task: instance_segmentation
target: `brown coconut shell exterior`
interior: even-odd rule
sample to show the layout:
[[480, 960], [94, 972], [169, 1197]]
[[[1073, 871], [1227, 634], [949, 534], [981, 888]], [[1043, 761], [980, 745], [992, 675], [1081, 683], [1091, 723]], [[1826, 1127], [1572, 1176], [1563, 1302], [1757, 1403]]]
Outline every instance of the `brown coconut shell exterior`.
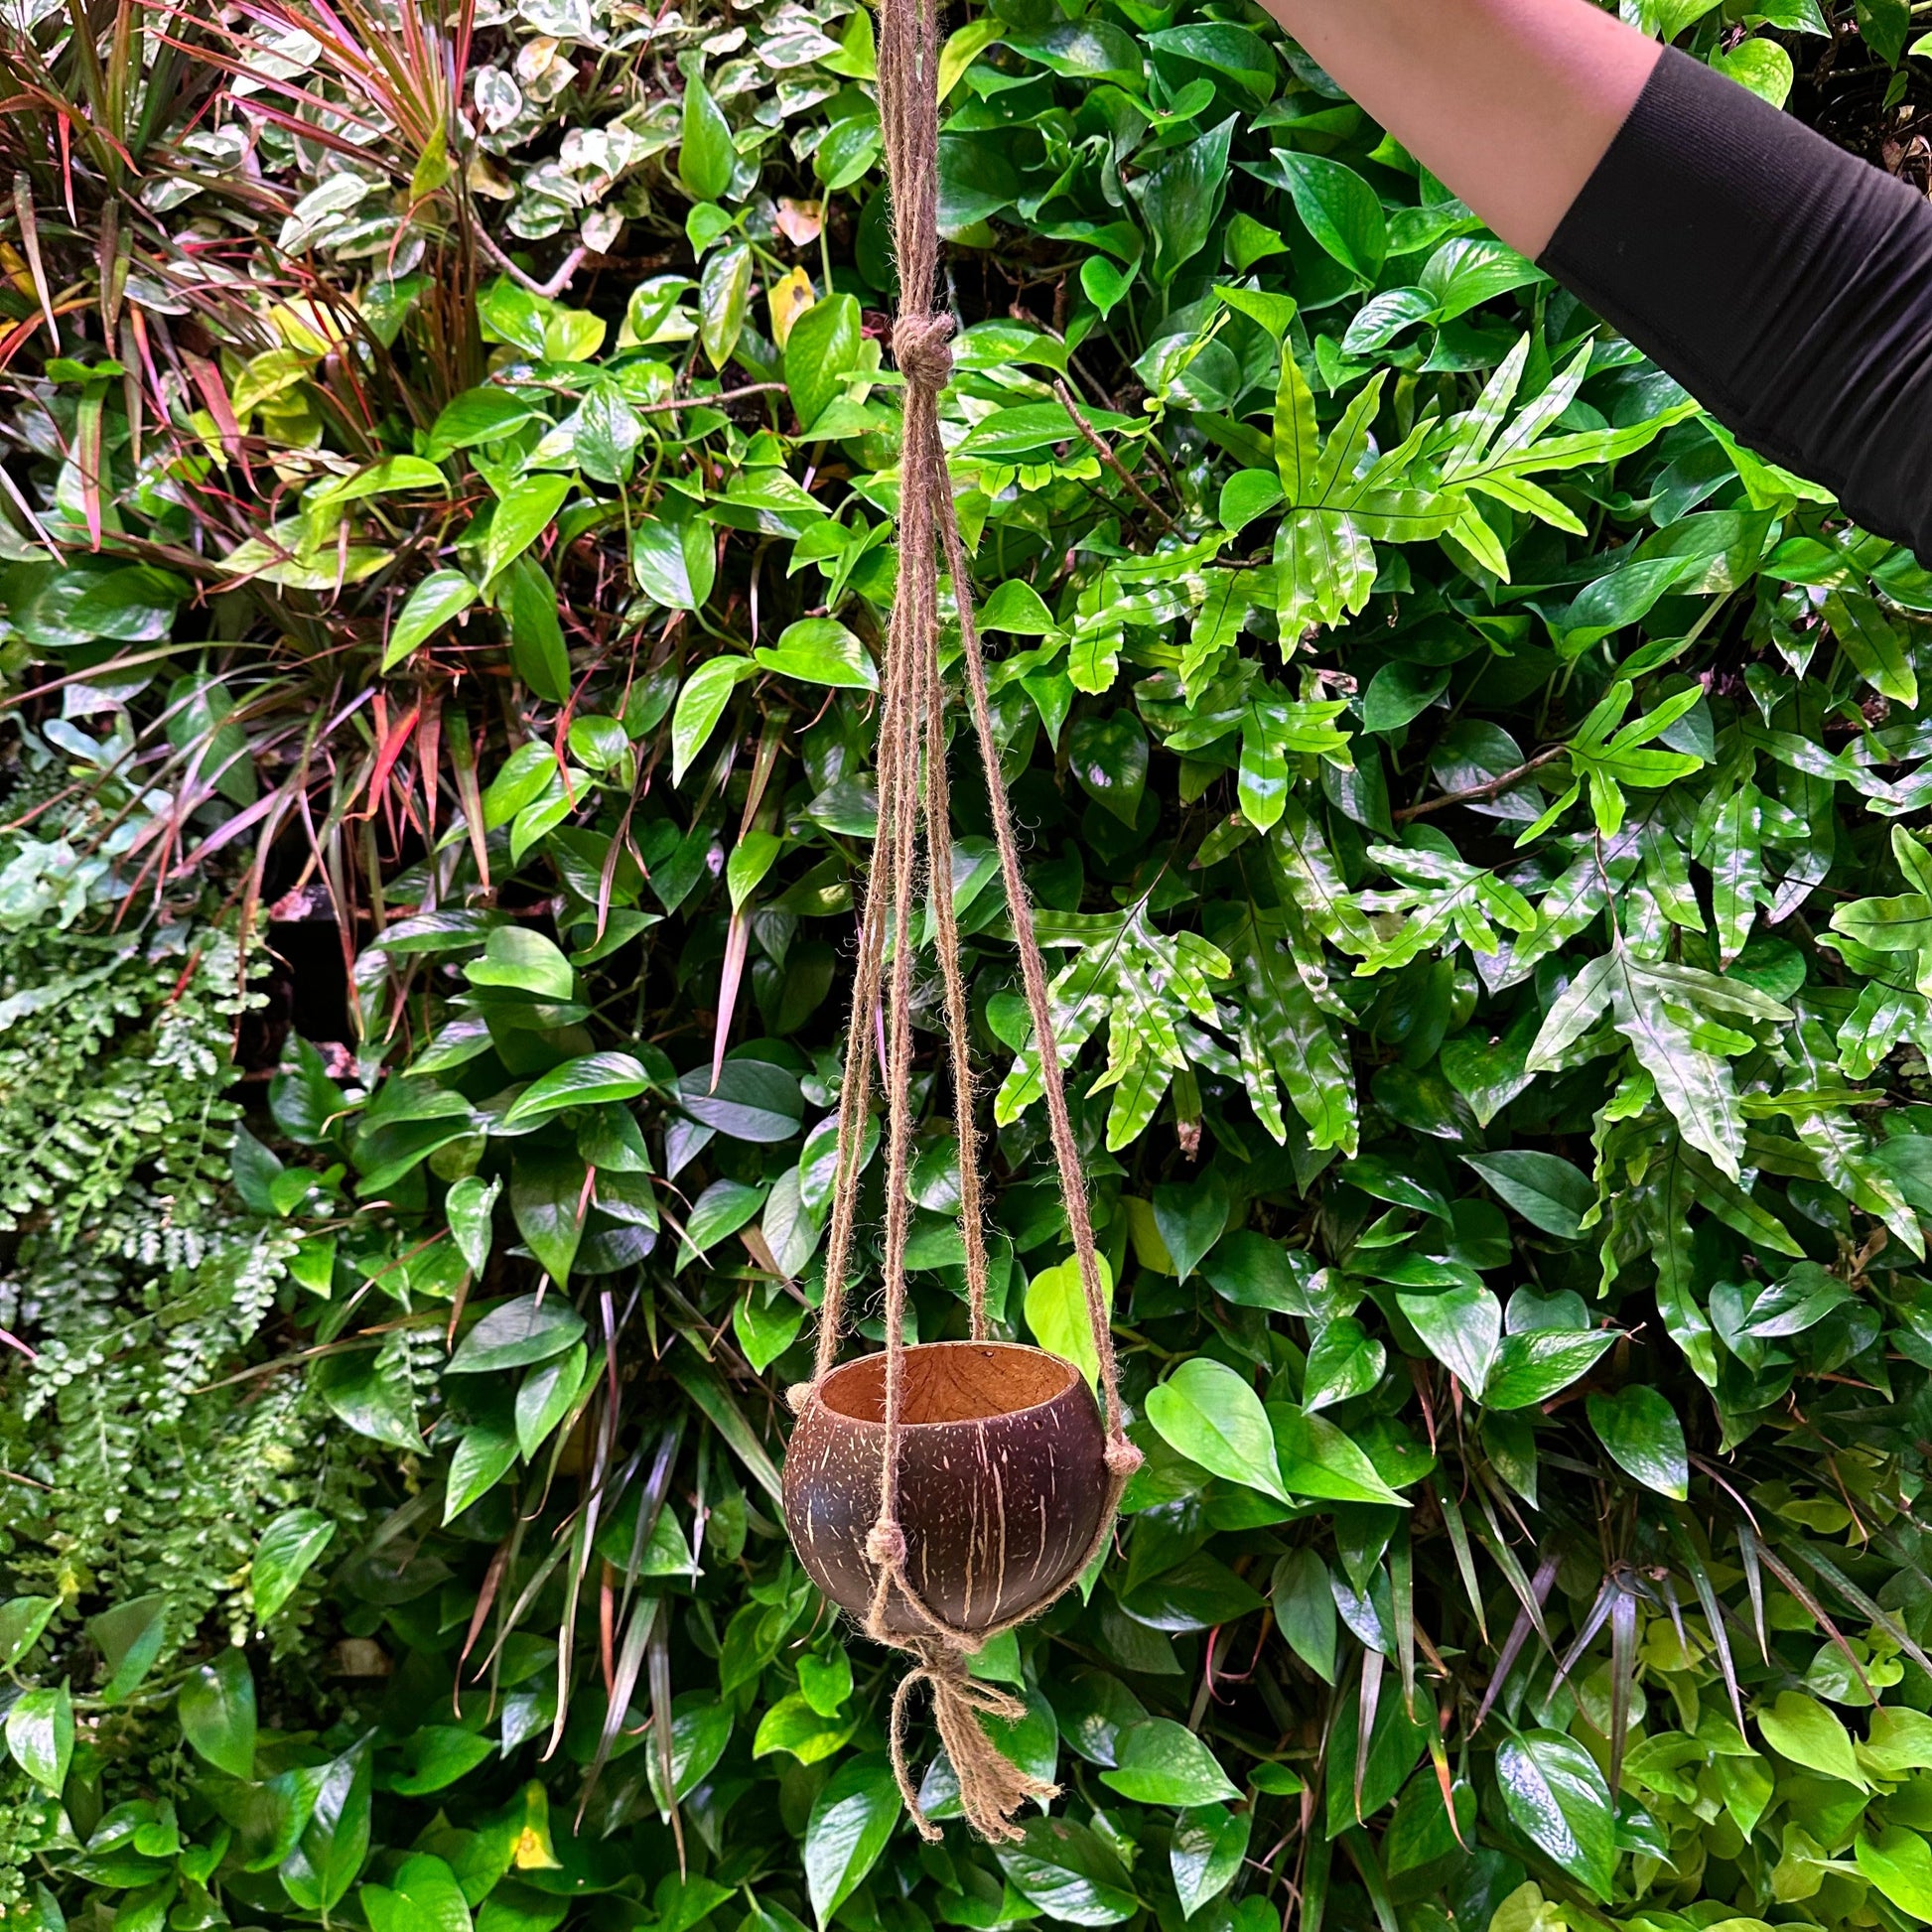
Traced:
[[[1100, 1410], [1079, 1371], [1060, 1357], [1011, 1343], [943, 1342], [906, 1349], [897, 1509], [906, 1544], [905, 1576], [933, 1611], [957, 1628], [983, 1633], [1044, 1608], [1074, 1579], [1100, 1528], [1111, 1490]], [[808, 1396], [787, 1449], [782, 1482], [787, 1528], [805, 1570], [828, 1596], [863, 1622], [871, 1610], [876, 1573], [866, 1557], [866, 1540], [878, 1517], [884, 1447], [885, 1356], [878, 1353], [835, 1368]], [[919, 1635], [929, 1628], [896, 1590], [885, 1621], [893, 1634]]]

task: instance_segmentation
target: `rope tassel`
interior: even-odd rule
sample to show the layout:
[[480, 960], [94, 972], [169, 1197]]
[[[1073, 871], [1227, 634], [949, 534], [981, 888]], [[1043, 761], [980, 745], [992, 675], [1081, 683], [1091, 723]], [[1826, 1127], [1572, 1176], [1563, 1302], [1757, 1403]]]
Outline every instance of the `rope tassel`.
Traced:
[[904, 1746], [911, 1694], [922, 1683], [931, 1687], [936, 1727], [956, 1775], [963, 1816], [980, 1836], [992, 1842], [1018, 1842], [1024, 1835], [1010, 1820], [1028, 1799], [1049, 1802], [1059, 1794], [1059, 1787], [1017, 1766], [988, 1735], [980, 1722], [982, 1716], [1014, 1724], [1027, 1716], [1025, 1703], [969, 1676], [964, 1653], [946, 1642], [921, 1644], [916, 1653], [922, 1661], [899, 1682], [893, 1699], [890, 1739], [893, 1769], [908, 1813], [923, 1838], [936, 1844], [944, 1835], [922, 1810]]
[[[879, 826], [863, 907], [840, 1111], [825, 1285], [812, 1382], [790, 1393], [802, 1415], [837, 1366], [856, 1218], [861, 1151], [877, 1076], [887, 1099], [883, 1441], [877, 1517], [863, 1546], [872, 1581], [867, 1633], [917, 1660], [895, 1694], [891, 1732], [893, 1766], [909, 1814], [926, 1838], [940, 1836], [920, 1808], [905, 1749], [912, 1691], [929, 1686], [938, 1732], [959, 1781], [961, 1807], [972, 1829], [995, 1841], [1021, 1837], [1011, 1818], [1028, 1799], [1050, 1800], [1056, 1789], [1016, 1766], [986, 1733], [981, 1718], [1018, 1720], [1026, 1706], [968, 1675], [965, 1659], [993, 1636], [1041, 1610], [1107, 1548], [1122, 1490], [1142, 1457], [1125, 1434], [1110, 1321], [1079, 1154], [1065, 1095], [1044, 961], [1037, 941], [991, 714], [985, 661], [972, 604], [970, 564], [957, 520], [939, 423], [939, 400], [952, 374], [952, 317], [933, 308], [937, 263], [937, 0], [881, 0], [877, 65], [900, 297], [892, 349], [904, 383], [897, 591], [888, 629], [878, 742]], [[963, 671], [1040, 1071], [1057, 1173], [1099, 1363], [1104, 1473], [1105, 1505], [1085, 1554], [1048, 1598], [1004, 1621], [961, 1627], [940, 1614], [908, 1576], [906, 1532], [899, 1519], [901, 1447], [905, 1421], [905, 1256], [909, 1228], [914, 922], [923, 887], [929, 895], [943, 991], [960, 1168], [961, 1224], [972, 1340], [989, 1342], [988, 1276], [967, 999], [954, 903], [944, 694], [938, 670], [940, 562], [957, 602]], [[883, 999], [886, 1025], [877, 1066], [873, 1032]]]

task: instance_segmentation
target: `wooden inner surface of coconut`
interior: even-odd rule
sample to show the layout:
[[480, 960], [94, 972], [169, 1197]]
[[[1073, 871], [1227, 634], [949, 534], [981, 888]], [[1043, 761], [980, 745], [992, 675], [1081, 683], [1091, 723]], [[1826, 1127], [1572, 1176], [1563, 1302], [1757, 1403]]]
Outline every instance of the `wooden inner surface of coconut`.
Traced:
[[[1014, 1415], [1046, 1405], [1070, 1389], [1078, 1373], [1070, 1364], [1044, 1352], [1013, 1344], [946, 1341], [908, 1349], [904, 1356], [900, 1421], [909, 1426], [958, 1424]], [[875, 1353], [835, 1369], [818, 1388], [818, 1400], [832, 1413], [856, 1422], [885, 1425], [886, 1356]]]

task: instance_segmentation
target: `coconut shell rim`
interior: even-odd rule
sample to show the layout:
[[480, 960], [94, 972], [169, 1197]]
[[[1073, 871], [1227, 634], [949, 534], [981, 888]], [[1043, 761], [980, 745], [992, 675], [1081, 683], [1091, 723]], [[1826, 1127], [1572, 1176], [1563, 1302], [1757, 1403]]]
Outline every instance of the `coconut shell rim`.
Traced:
[[[1044, 1400], [980, 1418], [930, 1422], [899, 1421], [898, 1428], [908, 1433], [980, 1427], [1041, 1412], [1062, 1401], [1076, 1389], [1084, 1390], [1098, 1413], [1098, 1403], [1078, 1364], [1054, 1351], [1031, 1344], [1001, 1340], [979, 1341], [952, 1339], [910, 1345], [903, 1351], [907, 1355], [962, 1348], [994, 1349], [1045, 1358], [1067, 1370], [1071, 1380]], [[885, 1433], [887, 1423], [854, 1416], [823, 1401], [821, 1390], [842, 1373], [883, 1357], [887, 1351], [878, 1349], [836, 1365], [820, 1383], [810, 1386], [809, 1403], [840, 1427]]]

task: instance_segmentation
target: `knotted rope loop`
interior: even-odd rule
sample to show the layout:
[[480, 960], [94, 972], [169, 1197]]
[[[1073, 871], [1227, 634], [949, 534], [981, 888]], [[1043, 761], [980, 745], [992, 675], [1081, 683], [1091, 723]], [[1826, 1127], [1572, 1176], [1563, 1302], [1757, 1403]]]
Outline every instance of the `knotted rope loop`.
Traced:
[[898, 316], [893, 328], [893, 347], [895, 359], [908, 386], [925, 390], [936, 396], [943, 391], [952, 374], [953, 364], [950, 343], [955, 328], [950, 315], [931, 314]]

